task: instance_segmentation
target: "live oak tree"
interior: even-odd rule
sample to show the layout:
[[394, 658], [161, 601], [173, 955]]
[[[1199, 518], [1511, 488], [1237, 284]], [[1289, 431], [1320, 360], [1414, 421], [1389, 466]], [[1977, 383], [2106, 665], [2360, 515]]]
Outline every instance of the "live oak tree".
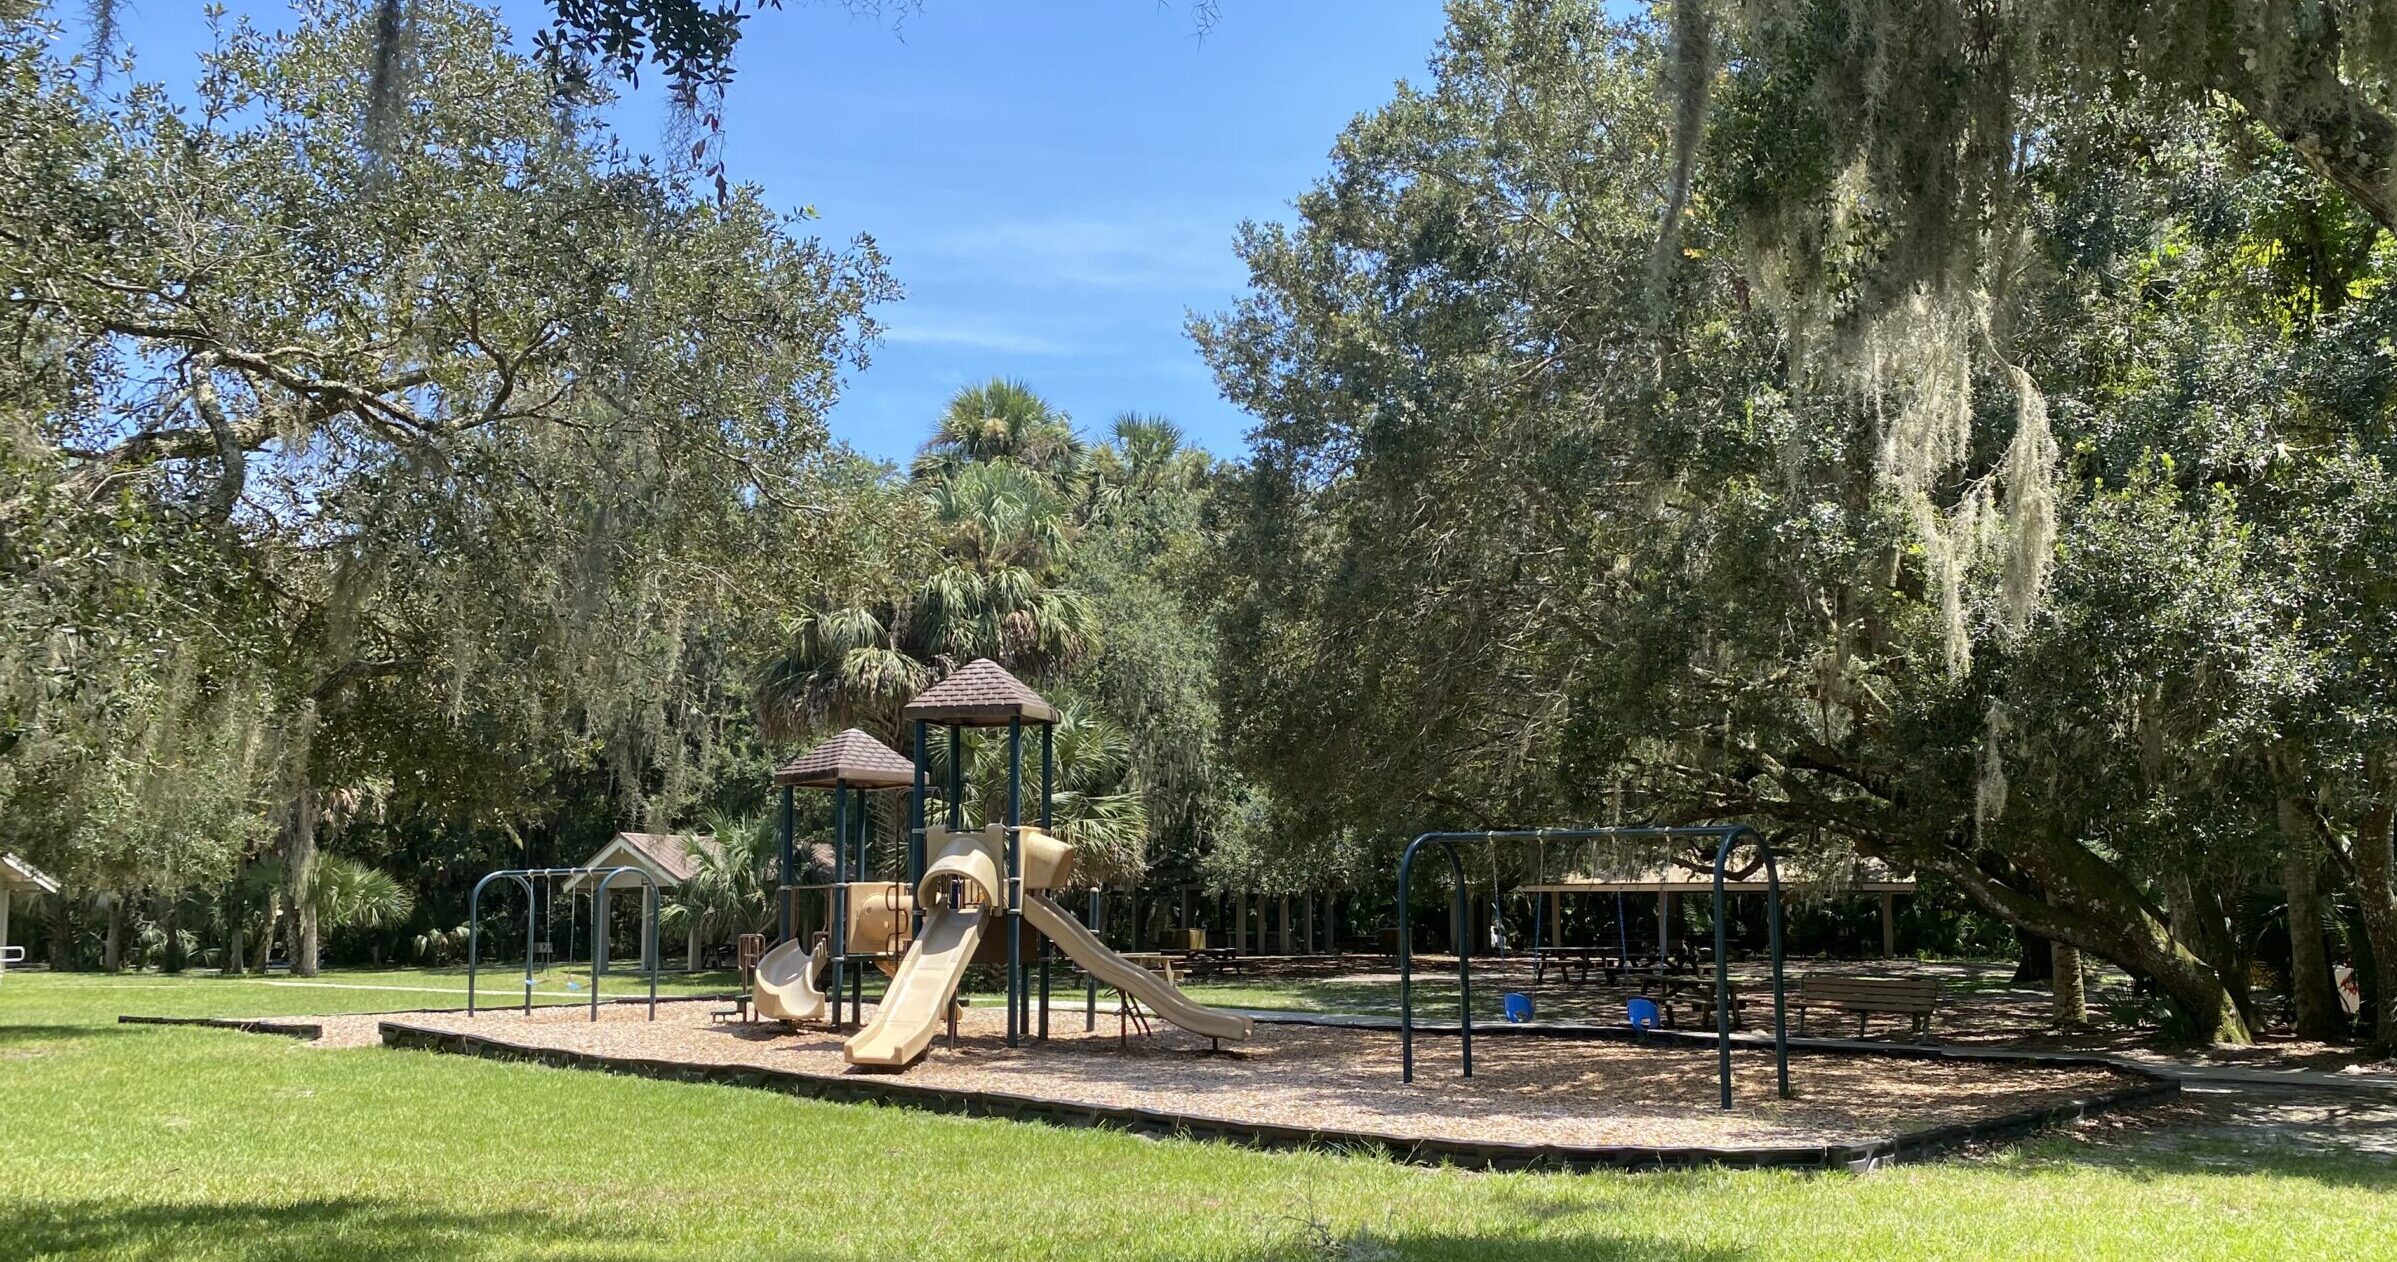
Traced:
[[[291, 889], [294, 968], [313, 971], [316, 832], [325, 791], [379, 777], [467, 816], [516, 801], [561, 758], [612, 765], [631, 805], [671, 798], [745, 692], [738, 626], [768, 616], [775, 585], [835, 564], [830, 538], [847, 509], [830, 495], [822, 414], [872, 329], [865, 310], [892, 291], [870, 242], [827, 248], [745, 189], [703, 198], [620, 151], [598, 127], [555, 109], [549, 83], [482, 9], [417, 5], [407, 108], [367, 135], [375, 15], [358, 5], [315, 5], [288, 36], [225, 27], [187, 107], [148, 83], [96, 101], [23, 14], [10, 27], [10, 128], [0, 238], [19, 375], [50, 387], [13, 412], [11, 455], [89, 523], [122, 519], [151, 555], [205, 557], [210, 583], [162, 583], [181, 609], [164, 621], [156, 673], [244, 719], [212, 774], [268, 808]], [[68, 557], [13, 557], [12, 585], [54, 625], [81, 627], [81, 608], [163, 599], [148, 570], [100, 566], [74, 590], [41, 584]], [[41, 660], [11, 659], [13, 695], [42, 699]], [[80, 677], [77, 688], [134, 695], [131, 667]], [[18, 720], [39, 748], [62, 737], [44, 710]], [[170, 735], [198, 718], [170, 714], [150, 721]]]
[[[2109, 110], [2018, 103], [2005, 212], [1943, 281], [1908, 244], [1900, 201], [1810, 162], [1821, 136], [1804, 130], [1776, 149], [1775, 49], [1732, 38], [1711, 112], [1668, 89], [1692, 69], [1667, 37], [1584, 5], [1456, 4], [1431, 85], [1354, 124], [1292, 227], [1248, 230], [1251, 296], [1198, 332], [1228, 394], [1262, 418], [1251, 467], [1229, 492], [1225, 588], [1226, 724], [1241, 764], [1290, 809], [1400, 835], [1425, 826], [1753, 818], [1818, 864], [1863, 851], [1933, 874], [2010, 923], [2153, 978], [2189, 1034], [2241, 1040], [2253, 1030], [2251, 901], [2283, 867], [2281, 814], [2322, 821], [2369, 907], [2382, 828], [2367, 791], [2378, 657], [2362, 646], [2392, 609], [2347, 551], [2376, 530], [2386, 397], [2372, 372], [2383, 316], [2378, 225], [2322, 202], [2301, 155], [2237, 118], [2134, 83]], [[2316, 731], [2355, 774], [2330, 785], [2339, 807], [2270, 784], [2274, 748]], [[1758, 220], [1811, 173], [1823, 179], [1820, 219]], [[1792, 222], [1820, 248], [1793, 271]]]

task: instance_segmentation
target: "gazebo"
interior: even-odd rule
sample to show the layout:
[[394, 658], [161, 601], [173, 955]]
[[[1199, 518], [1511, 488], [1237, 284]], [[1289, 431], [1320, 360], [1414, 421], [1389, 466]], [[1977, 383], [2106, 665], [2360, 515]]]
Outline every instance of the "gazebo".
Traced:
[[0, 976], [4, 974], [12, 953], [8, 946], [8, 930], [11, 904], [16, 893], [43, 894], [57, 894], [59, 887], [56, 881], [14, 854], [0, 853]]
[[[653, 879], [662, 895], [678, 888], [698, 870], [701, 854], [720, 850], [720, 844], [713, 835], [620, 832], [579, 866], [597, 872], [619, 867], [640, 868]], [[627, 879], [609, 887], [608, 898], [611, 904], [619, 893], [632, 893], [644, 909], [640, 939], [644, 946], [640, 966], [646, 971], [658, 963], [646, 957], [653, 936], [649, 916], [649, 900], [641, 895], [641, 886]], [[597, 875], [583, 875], [570, 880], [565, 887], [568, 894], [587, 894], [597, 887]], [[694, 922], [688, 934], [689, 967], [695, 968], [699, 965], [700, 929]], [[596, 941], [596, 926], [607, 922], [609, 908], [593, 908]], [[594, 970], [604, 971], [603, 953], [594, 949]]]

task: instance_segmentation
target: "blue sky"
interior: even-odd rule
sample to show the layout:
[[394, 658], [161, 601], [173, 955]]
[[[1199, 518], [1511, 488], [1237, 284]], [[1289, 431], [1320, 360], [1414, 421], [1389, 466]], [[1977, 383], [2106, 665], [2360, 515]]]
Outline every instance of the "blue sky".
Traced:
[[[1164, 413], [1219, 455], [1238, 454], [1249, 422], [1222, 398], [1183, 330], [1187, 313], [1222, 310], [1241, 292], [1243, 273], [1230, 244], [1240, 220], [1286, 218], [1290, 200], [1327, 169], [1329, 147], [1350, 118], [1388, 100], [1398, 79], [1419, 79], [1443, 25], [1438, 0], [1220, 0], [1220, 21], [1200, 39], [1185, 0], [928, 0], [896, 28], [829, 3], [795, 3], [752, 21], [728, 104], [725, 149], [732, 177], [761, 184], [776, 205], [815, 207], [824, 237], [874, 236], [908, 295], [882, 311], [887, 337], [830, 418], [836, 435], [870, 454], [898, 460], [912, 453], [950, 392], [997, 374], [1024, 378], [1094, 431], [1122, 410]], [[184, 86], [203, 35], [200, 0], [131, 0], [121, 21], [143, 76]], [[653, 101], [631, 100], [617, 120], [629, 144], [656, 149], [663, 131]], [[502, 6], [523, 36], [545, 21], [546, 7], [510, 0]], [[233, 2], [228, 7], [274, 27], [290, 22], [281, 4]]]

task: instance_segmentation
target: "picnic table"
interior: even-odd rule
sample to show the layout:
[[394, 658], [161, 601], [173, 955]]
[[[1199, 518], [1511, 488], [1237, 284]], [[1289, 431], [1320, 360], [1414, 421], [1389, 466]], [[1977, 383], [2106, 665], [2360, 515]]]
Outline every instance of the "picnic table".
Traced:
[[1532, 949], [1535, 983], [1545, 981], [1549, 969], [1554, 968], [1561, 977], [1570, 976], [1573, 981], [1586, 983], [1593, 968], [1601, 971], [1607, 984], [1612, 985], [1624, 964], [1611, 949], [1596, 947], [1540, 946]]
[[1242, 971], [1238, 950], [1229, 946], [1175, 951], [1144, 953], [1126, 958], [1163, 957], [1181, 960], [1186, 976], [1194, 978], [1225, 972], [1238, 973]]
[[1617, 984], [1620, 975], [1629, 972], [1693, 972], [1702, 964], [1711, 962], [1711, 950], [1680, 951], [1661, 957], [1653, 952], [1634, 952], [1626, 956], [1604, 947], [1542, 946], [1530, 949], [1534, 964], [1534, 983], [1543, 982], [1551, 968], [1576, 982], [1587, 982], [1592, 969], [1600, 970], [1607, 985]]
[[[1668, 1028], [1680, 1028], [1678, 1009], [1688, 1007], [1697, 1028], [1710, 1028], [1715, 1012], [1715, 981], [1712, 977], [1688, 973], [1651, 971], [1627, 974], [1625, 979], [1638, 982], [1641, 995], [1656, 999], [1663, 1022]], [[1734, 990], [1730, 997], [1732, 1024], [1737, 1027], [1745, 1014], [1746, 999]]]

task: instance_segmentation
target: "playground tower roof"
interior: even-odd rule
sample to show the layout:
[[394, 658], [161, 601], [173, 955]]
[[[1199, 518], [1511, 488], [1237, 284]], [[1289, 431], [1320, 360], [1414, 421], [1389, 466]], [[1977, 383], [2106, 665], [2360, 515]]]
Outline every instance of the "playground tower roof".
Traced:
[[990, 659], [975, 659], [917, 696], [901, 711], [904, 720], [972, 727], [1006, 726], [1017, 718], [1029, 723], [1054, 724], [1059, 716], [1056, 709], [1021, 681]]
[[911, 787], [914, 771], [911, 762], [862, 729], [849, 728], [818, 744], [774, 773], [775, 785], [817, 788], [845, 787], [874, 789]]

